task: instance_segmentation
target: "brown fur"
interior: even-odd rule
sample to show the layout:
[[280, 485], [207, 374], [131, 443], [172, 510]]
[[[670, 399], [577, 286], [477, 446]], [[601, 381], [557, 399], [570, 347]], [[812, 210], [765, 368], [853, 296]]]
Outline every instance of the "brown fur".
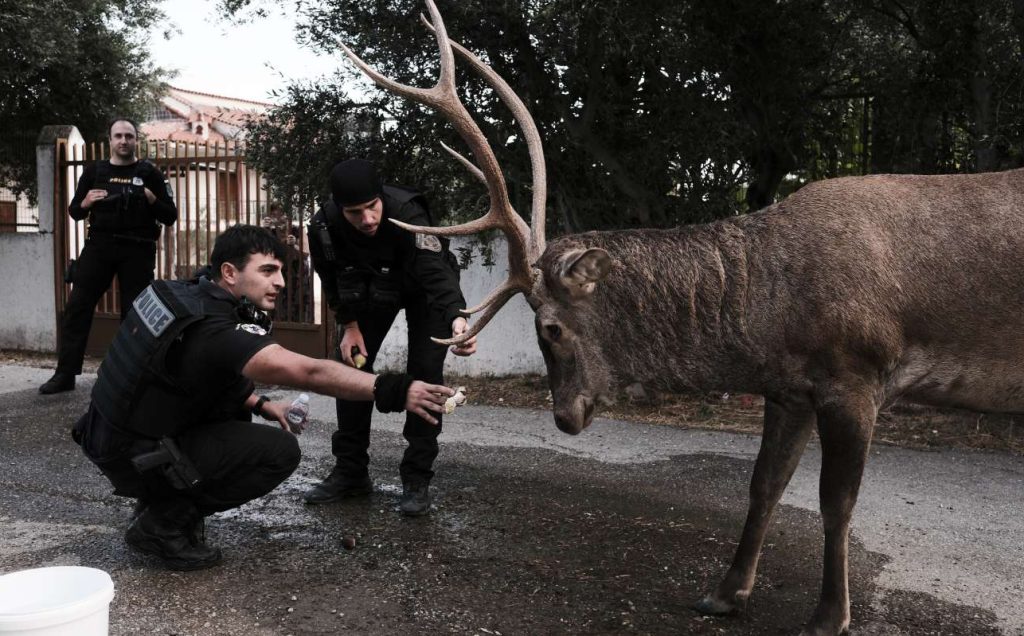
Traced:
[[821, 486], [826, 545], [822, 598], [806, 633], [836, 634], [849, 624], [846, 552], [847, 534], [876, 415], [884, 405], [896, 399], [990, 411], [1024, 413], [1024, 169], [1000, 173], [947, 176], [878, 175], [812, 183], [780, 203], [750, 215], [683, 229], [587, 233], [554, 240], [536, 264], [542, 273], [528, 298], [537, 312], [538, 337], [547, 363], [558, 426], [576, 434], [590, 422], [595, 400], [635, 381], [664, 392], [697, 388], [762, 394], [766, 397], [765, 432], [752, 481], [750, 514], [732, 567], [716, 590], [697, 605], [702, 612], [723, 613], [742, 607], [752, 588], [758, 555], [771, 512], [787, 484], [813, 425], [818, 427], [823, 455]]

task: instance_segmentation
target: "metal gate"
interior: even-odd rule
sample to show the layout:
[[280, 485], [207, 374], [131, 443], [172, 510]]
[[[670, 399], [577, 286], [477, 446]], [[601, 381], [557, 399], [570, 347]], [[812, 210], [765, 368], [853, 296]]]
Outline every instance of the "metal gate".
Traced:
[[[172, 227], [165, 227], [158, 242], [155, 277], [159, 279], [189, 278], [196, 269], [208, 263], [214, 241], [221, 232], [236, 223], [262, 225], [272, 229], [285, 241], [289, 256], [285, 265], [286, 290], [278, 299], [275, 315], [274, 339], [286, 348], [314, 357], [325, 357], [329, 347], [326, 314], [321, 302], [320, 284], [310, 265], [308, 243], [304, 227], [309, 211], [277, 211], [278, 206], [268, 199], [269, 188], [266, 178], [245, 164], [244, 146], [233, 142], [212, 145], [159, 140], [139, 144], [138, 156], [154, 163], [170, 181], [178, 209], [178, 220]], [[107, 143], [72, 144], [65, 138], [56, 141], [57, 168], [55, 183], [55, 281], [58, 324], [70, 292], [70, 285], [64, 282], [64, 274], [70, 261], [81, 253], [87, 234], [87, 223], [73, 221], [66, 212], [84, 167], [94, 161], [108, 157]], [[103, 356], [115, 333], [121, 316], [117, 280], [98, 303], [87, 347], [87, 355]]]

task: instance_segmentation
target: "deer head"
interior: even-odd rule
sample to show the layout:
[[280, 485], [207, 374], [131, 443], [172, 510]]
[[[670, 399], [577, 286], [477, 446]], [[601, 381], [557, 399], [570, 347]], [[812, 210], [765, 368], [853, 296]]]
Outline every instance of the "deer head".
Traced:
[[[489, 208], [483, 216], [465, 224], [443, 227], [415, 226], [392, 220], [397, 225], [413, 232], [443, 236], [468, 235], [497, 227], [508, 240], [509, 277], [477, 306], [464, 310], [466, 316], [483, 312], [464, 334], [452, 339], [434, 339], [441, 344], [457, 344], [477, 335], [509, 299], [522, 292], [536, 314], [535, 324], [539, 343], [547, 368], [557, 426], [566, 433], [577, 434], [590, 423], [596, 399], [608, 389], [607, 365], [597, 348], [585, 346], [585, 318], [594, 316], [593, 297], [596, 287], [613, 266], [610, 254], [599, 248], [545, 249], [546, 170], [540, 136], [529, 111], [508, 84], [478, 57], [448, 37], [438, 9], [432, 0], [426, 0], [431, 19], [420, 16], [426, 27], [436, 35], [440, 53], [440, 76], [433, 88], [425, 89], [399, 84], [379, 74], [341, 42], [340, 46], [358, 67], [382, 88], [430, 107], [444, 116], [468, 145], [476, 164], [442, 143], [443, 147], [488, 188]], [[454, 81], [454, 51], [485, 79], [512, 113], [523, 133], [531, 160], [533, 185], [531, 220], [529, 227], [510, 204], [506, 183], [491, 146], [459, 98]]]

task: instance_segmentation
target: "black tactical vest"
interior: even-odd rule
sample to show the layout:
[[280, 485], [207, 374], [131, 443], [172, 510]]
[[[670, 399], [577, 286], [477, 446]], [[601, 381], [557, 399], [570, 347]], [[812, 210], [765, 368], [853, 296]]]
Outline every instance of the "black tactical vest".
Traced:
[[127, 183], [113, 182], [113, 169], [108, 159], [96, 161], [93, 188], [106, 190], [109, 194], [106, 198], [96, 202], [90, 210], [90, 231], [112, 233], [143, 230], [154, 232], [154, 238], [159, 236], [159, 227], [156, 220], [148, 211], [148, 203], [144, 191], [145, 186], [144, 181], [156, 168], [149, 161], [141, 160], [136, 162], [134, 171]]
[[[167, 373], [165, 359], [169, 348], [185, 328], [205, 317], [199, 285], [176, 281], [155, 280], [134, 301], [102, 363], [91, 396], [94, 405], [106, 419], [122, 432], [148, 438], [157, 438], [175, 433], [167, 428], [184, 424], [187, 419], [186, 406], [190, 399]], [[137, 412], [145, 396], [147, 405], [145, 417], [139, 417]], [[160, 396], [157, 408], [152, 407], [153, 396]]]

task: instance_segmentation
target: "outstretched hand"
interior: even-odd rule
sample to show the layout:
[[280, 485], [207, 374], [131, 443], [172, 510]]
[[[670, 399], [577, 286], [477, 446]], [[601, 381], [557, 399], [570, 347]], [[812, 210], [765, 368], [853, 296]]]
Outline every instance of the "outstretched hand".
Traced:
[[414, 413], [433, 425], [438, 425], [437, 419], [430, 412], [443, 413], [445, 401], [456, 393], [453, 389], [440, 385], [429, 384], [418, 380], [412, 382], [408, 389], [405, 406], [406, 411]]

